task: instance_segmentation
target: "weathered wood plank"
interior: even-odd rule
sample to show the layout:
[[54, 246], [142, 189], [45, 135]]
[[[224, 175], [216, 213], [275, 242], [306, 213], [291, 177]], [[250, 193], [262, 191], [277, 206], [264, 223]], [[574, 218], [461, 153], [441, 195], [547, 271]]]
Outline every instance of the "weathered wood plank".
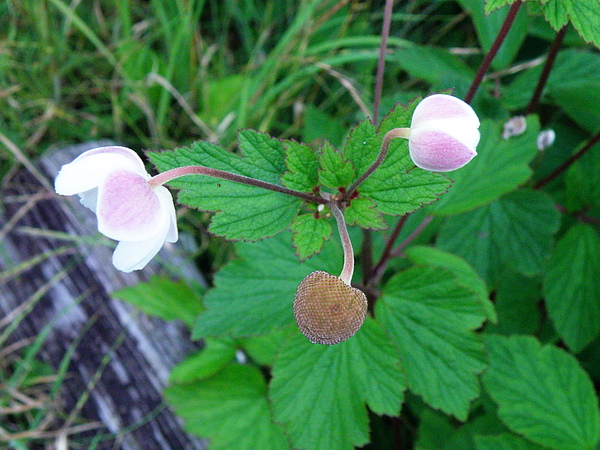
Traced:
[[[113, 435], [97, 448], [150, 449], [205, 449], [206, 443], [183, 432], [181, 422], [165, 404], [161, 395], [171, 368], [195, 348], [183, 324], [158, 320], [147, 316], [127, 304], [111, 298], [111, 291], [146, 280], [154, 273], [176, 273], [202, 281], [202, 277], [190, 263], [180, 256], [180, 243], [161, 250], [160, 258], [142, 271], [126, 274], [117, 271], [111, 264], [112, 249], [97, 238], [96, 217], [74, 198], [64, 199], [49, 192], [25, 169], [6, 180], [0, 192], [5, 211], [0, 212], [0, 229], [3, 233], [0, 248], [0, 288], [0, 318], [5, 317], [27, 302], [31, 302], [31, 311], [11, 335], [13, 341], [37, 336], [49, 326], [50, 331], [40, 353], [42, 360], [57, 368], [69, 350], [73, 351], [68, 377], [61, 392], [64, 411], [69, 412], [83, 396], [90, 395], [83, 405], [80, 416], [88, 420], [101, 420]], [[66, 163], [85, 150], [99, 145], [93, 143], [55, 151], [43, 158], [38, 167], [51, 183], [62, 164]], [[60, 237], [63, 232], [72, 237], [72, 241]], [[88, 241], [80, 241], [79, 236], [88, 236]], [[53, 254], [35, 261], [40, 255]]]

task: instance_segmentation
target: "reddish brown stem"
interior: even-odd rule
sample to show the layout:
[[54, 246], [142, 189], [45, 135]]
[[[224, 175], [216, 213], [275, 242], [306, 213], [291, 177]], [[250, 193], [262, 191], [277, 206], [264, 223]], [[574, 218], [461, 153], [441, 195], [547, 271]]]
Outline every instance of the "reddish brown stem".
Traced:
[[464, 100], [467, 104], [471, 102], [488, 69], [507, 35], [522, 4], [522, 0], [518, 0], [511, 5], [508, 13], [496, 38], [478, 70], [471, 86]]
[[253, 178], [213, 168], [197, 165], [199, 166], [186, 166], [176, 168], [160, 173], [149, 179], [150, 186], [158, 186], [180, 177], [191, 175], [201, 175], [208, 176], [251, 186], [259, 187], [265, 189], [297, 197], [308, 202], [322, 204], [327, 204], [326, 200], [320, 197], [307, 193], [291, 189], [278, 185]]
[[548, 79], [550, 73], [558, 52], [561, 47], [563, 40], [567, 30], [567, 25], [564, 25], [558, 32], [549, 50], [544, 66], [534, 93], [526, 110], [525, 114], [527, 115], [533, 113], [537, 108], [544, 88]]
[[562, 165], [557, 168], [550, 174], [541, 180], [537, 182], [534, 186], [535, 189], [540, 189], [555, 179], [561, 174], [569, 168], [573, 163], [579, 159], [586, 153], [596, 144], [600, 141], [600, 131], [595, 135], [587, 142], [585, 146], [566, 160]]
[[386, 0], [384, 8], [384, 18], [382, 28], [378, 62], [374, 98], [374, 109], [372, 121], [374, 125], [378, 124], [383, 82], [385, 67], [385, 59], [387, 48], [387, 42], [390, 30], [393, 5], [394, 0]]
[[396, 226], [387, 240], [386, 245], [380, 259], [378, 263], [375, 267], [373, 271], [373, 280], [379, 280], [384, 269], [390, 257], [392, 250], [394, 244], [405, 224], [408, 218], [408, 214], [406, 214], [401, 217]]

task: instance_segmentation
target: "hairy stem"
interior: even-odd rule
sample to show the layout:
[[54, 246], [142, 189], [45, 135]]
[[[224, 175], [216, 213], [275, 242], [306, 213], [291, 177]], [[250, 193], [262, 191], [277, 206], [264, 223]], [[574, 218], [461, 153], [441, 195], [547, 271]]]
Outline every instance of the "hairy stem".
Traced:
[[372, 123], [377, 126], [379, 117], [379, 112], [381, 100], [383, 84], [383, 80], [385, 69], [385, 59], [387, 48], [387, 42], [390, 30], [392, 12], [394, 0], [386, 0], [384, 8], [384, 16], [381, 34], [381, 41], [379, 51], [374, 98], [374, 107]]
[[563, 40], [567, 30], [567, 25], [564, 25], [558, 32], [549, 50], [544, 66], [534, 93], [526, 110], [525, 115], [531, 114], [536, 110], [544, 88], [548, 79], [550, 73], [558, 52], [561, 47]]
[[291, 189], [278, 185], [253, 178], [225, 171], [204, 166], [184, 166], [162, 172], [152, 178], [148, 181], [151, 186], [156, 187], [180, 177], [190, 175], [203, 175], [261, 188], [293, 196], [312, 203], [327, 204], [326, 200], [318, 196], [303, 192]]
[[492, 62], [509, 31], [519, 10], [523, 3], [522, 0], [518, 0], [511, 5], [508, 13], [496, 38], [478, 70], [471, 86], [464, 100], [467, 104], [471, 102], [479, 86], [483, 80], [484, 76]]
[[560, 166], [547, 176], [541, 180], [537, 182], [534, 186], [535, 189], [539, 189], [541, 188], [555, 179], [572, 165], [576, 161], [579, 159], [586, 153], [596, 144], [600, 141], [600, 131], [595, 135], [577, 152], [570, 157]]
[[389, 146], [392, 140], [399, 137], [408, 138], [410, 134], [410, 128], [395, 128], [386, 133], [382, 142], [379, 153], [376, 159], [368, 169], [348, 188], [342, 200], [344, 201], [348, 201], [360, 185], [382, 164], [386, 157], [389, 149]]
[[354, 253], [343, 213], [334, 199], [330, 199], [329, 206], [335, 218], [343, 248], [344, 258], [343, 267], [339, 278], [346, 284], [350, 286], [354, 270]]

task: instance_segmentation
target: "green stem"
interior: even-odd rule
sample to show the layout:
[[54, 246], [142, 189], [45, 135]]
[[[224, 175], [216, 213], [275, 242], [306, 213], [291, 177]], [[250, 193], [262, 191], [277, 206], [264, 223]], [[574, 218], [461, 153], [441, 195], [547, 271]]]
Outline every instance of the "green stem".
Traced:
[[336, 220], [344, 254], [344, 261], [342, 270], [339, 278], [346, 284], [350, 286], [354, 270], [354, 252], [345, 221], [343, 213], [334, 199], [329, 202], [330, 209]]
[[507, 35], [522, 4], [522, 0], [518, 0], [512, 4], [499, 32], [496, 38], [478, 70], [476, 74], [473, 82], [464, 100], [467, 104], [471, 102], [488, 69]]
[[180, 177], [191, 175], [202, 175], [262, 188], [296, 197], [311, 203], [326, 204], [326, 200], [318, 196], [303, 192], [291, 189], [278, 185], [253, 178], [225, 171], [204, 166], [184, 166], [165, 171], [149, 179], [149, 183], [152, 187], [156, 187]]

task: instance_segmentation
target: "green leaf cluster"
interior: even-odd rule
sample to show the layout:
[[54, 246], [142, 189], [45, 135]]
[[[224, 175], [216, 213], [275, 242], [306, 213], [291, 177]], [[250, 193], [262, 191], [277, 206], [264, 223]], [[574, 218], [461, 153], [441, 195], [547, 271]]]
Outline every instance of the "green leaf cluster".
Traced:
[[[326, 140], [317, 150], [295, 141], [282, 141], [251, 130], [241, 131], [239, 135], [239, 155], [206, 142], [197, 142], [189, 146], [161, 152], [149, 152], [148, 156], [160, 171], [164, 171], [184, 166], [199, 165], [227, 171], [318, 196], [322, 192], [340, 195], [370, 167], [377, 158], [384, 134], [392, 128], [409, 126], [414, 104], [407, 107], [398, 106], [386, 117], [377, 131], [369, 120], [364, 120], [350, 132], [343, 151], [335, 148]], [[169, 182], [172, 187], [179, 189], [178, 201], [193, 208], [214, 212], [209, 229], [212, 233], [234, 240], [254, 241], [273, 236], [289, 227], [294, 232], [294, 245], [301, 260], [319, 252], [331, 233], [330, 214], [327, 210], [319, 211], [314, 203], [307, 203], [294, 196], [206, 176], [187, 175]], [[387, 228], [383, 215], [403, 215], [434, 201], [448, 189], [449, 182], [444, 176], [416, 168], [409, 157], [406, 141], [397, 139], [381, 167], [357, 189], [358, 196], [350, 199], [346, 210], [348, 224], [375, 230]]]

